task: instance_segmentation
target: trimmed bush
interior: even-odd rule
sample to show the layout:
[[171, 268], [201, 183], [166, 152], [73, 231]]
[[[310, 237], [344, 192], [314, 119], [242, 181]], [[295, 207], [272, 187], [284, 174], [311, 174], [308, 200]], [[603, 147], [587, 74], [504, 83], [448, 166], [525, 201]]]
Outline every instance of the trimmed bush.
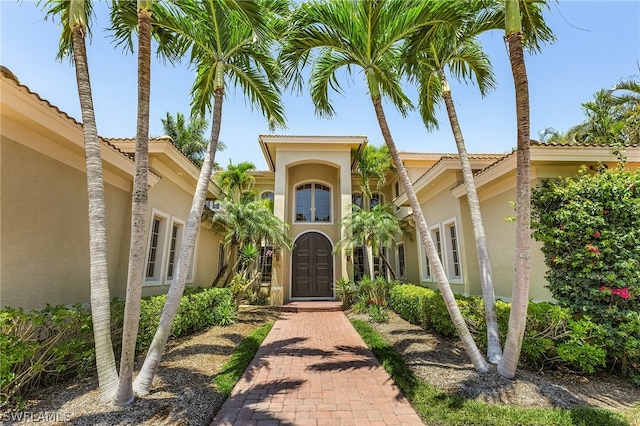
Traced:
[[[85, 374], [95, 368], [95, 356], [92, 326], [89, 308], [77, 305], [71, 307], [59, 306], [49, 306], [39, 311], [26, 312], [22, 309], [5, 308], [0, 311], [0, 386], [0, 406], [20, 403], [23, 397], [33, 390], [64, 379]], [[229, 289], [213, 288], [187, 288], [183, 297], [171, 331], [172, 337], [179, 337], [199, 331], [213, 325], [229, 325], [235, 320], [236, 312]], [[148, 348], [154, 336], [167, 295], [142, 298], [140, 325], [136, 349], [140, 353]], [[112, 340], [116, 357], [120, 353], [124, 306], [123, 300], [115, 299], [111, 303], [112, 319]]]
[[[607, 345], [605, 329], [591, 320], [587, 315], [578, 320], [574, 319], [569, 309], [545, 302], [541, 303], [529, 302], [527, 321], [520, 362], [533, 368], [555, 367], [564, 366], [580, 372], [593, 373], [606, 365], [607, 360], [611, 360], [612, 354]], [[445, 337], [455, 337], [456, 332], [440, 293], [430, 289], [410, 284], [404, 284], [393, 287], [390, 292], [389, 305], [396, 313], [409, 322], [434, 331]], [[456, 295], [456, 299], [470, 331], [481, 349], [486, 350], [486, 326], [483, 302], [480, 297]], [[496, 304], [499, 328], [503, 342], [507, 332], [510, 305], [498, 300]]]

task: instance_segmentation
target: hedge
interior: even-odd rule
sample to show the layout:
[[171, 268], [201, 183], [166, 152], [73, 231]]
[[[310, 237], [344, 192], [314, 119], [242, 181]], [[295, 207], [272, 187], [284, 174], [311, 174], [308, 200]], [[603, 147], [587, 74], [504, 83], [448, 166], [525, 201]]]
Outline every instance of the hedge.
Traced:
[[[21, 308], [3, 308], [0, 313], [0, 406], [20, 404], [31, 391], [62, 380], [83, 375], [95, 368], [95, 353], [91, 317], [89, 307], [79, 305], [67, 306], [48, 306], [41, 310], [27, 311]], [[227, 325], [234, 321], [236, 313], [229, 289], [213, 288], [187, 288], [171, 330], [172, 337], [182, 336], [202, 330], [213, 325]], [[136, 349], [140, 353], [148, 348], [153, 338], [166, 298], [166, 294], [142, 298], [140, 325]], [[124, 306], [124, 301], [115, 298], [111, 303], [112, 319], [112, 339], [116, 355], [120, 353]]]
[[[605, 327], [594, 322], [586, 314], [576, 319], [569, 309], [545, 302], [537, 303], [529, 302], [525, 336], [523, 342], [520, 363], [538, 369], [563, 366], [579, 372], [594, 373], [608, 367], [616, 367], [616, 354], [609, 346], [614, 343], [608, 341]], [[436, 332], [446, 337], [454, 337], [456, 333], [440, 293], [430, 289], [410, 284], [404, 284], [391, 288], [389, 306], [404, 319], [411, 323]], [[486, 326], [483, 302], [480, 297], [455, 295], [457, 302], [471, 332], [482, 351], [486, 349]], [[503, 344], [507, 333], [510, 304], [498, 300], [496, 304], [499, 328]], [[640, 340], [631, 338], [626, 344], [630, 347], [640, 347]], [[640, 326], [640, 321], [627, 325], [632, 328]]]

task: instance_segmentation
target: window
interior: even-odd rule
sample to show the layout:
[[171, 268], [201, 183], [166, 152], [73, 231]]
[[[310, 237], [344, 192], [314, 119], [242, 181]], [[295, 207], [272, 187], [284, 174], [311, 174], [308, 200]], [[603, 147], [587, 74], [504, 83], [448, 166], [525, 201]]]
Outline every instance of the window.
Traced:
[[[373, 256], [374, 268], [374, 276], [380, 275], [386, 279], [388, 275], [387, 266], [382, 257], [382, 256]], [[383, 255], [387, 259], [387, 248], [383, 246], [381, 250]]]
[[151, 217], [147, 254], [145, 278], [146, 282], [154, 284], [161, 284], [163, 265], [165, 261], [165, 248], [168, 243], [166, 240], [167, 236], [169, 220], [169, 216], [158, 211], [154, 210]]
[[353, 265], [354, 281], [357, 282], [361, 280], [364, 276], [365, 272], [365, 261], [364, 250], [362, 246], [354, 247], [353, 254]]
[[261, 280], [262, 283], [271, 283], [272, 279], [273, 261], [273, 246], [262, 246], [260, 252], [259, 267], [259, 271], [262, 273]]
[[426, 254], [423, 257], [423, 274], [422, 278], [425, 280], [430, 280], [432, 279], [431, 274], [431, 269], [429, 260]]
[[[181, 220], [154, 209], [152, 215], [150, 226], [145, 275], [145, 284], [150, 285], [160, 285], [167, 284], [172, 281], [176, 273], [182, 246], [182, 241], [185, 224], [185, 222]], [[194, 250], [194, 255], [190, 264], [186, 280], [188, 282], [192, 282], [194, 269], [195, 249]]]
[[442, 243], [440, 234], [440, 230], [439, 228], [435, 228], [433, 229], [432, 230], [432, 236], [434, 243], [435, 244], [438, 256], [441, 262], [443, 261], [442, 250]]
[[223, 267], [224, 269], [225, 263], [225, 248], [224, 243], [220, 242], [219, 244], [218, 253], [218, 273], [222, 272]]
[[167, 271], [167, 280], [171, 280], [173, 279], [175, 260], [176, 262], [176, 250], [179, 228], [178, 224], [173, 223], [172, 230], [170, 240], [169, 255]]
[[270, 191], [265, 191], [260, 195], [261, 200], [268, 200], [271, 212], [273, 212], [274, 208], [274, 193]]
[[461, 275], [460, 254], [459, 254], [455, 223], [451, 223], [446, 226], [448, 233], [449, 240], [447, 256], [448, 275], [450, 279], [460, 279]]
[[[176, 271], [182, 245], [182, 241], [184, 226], [184, 222], [176, 218], [172, 219], [168, 245], [166, 281], [172, 281]], [[191, 265], [188, 274], [187, 280], [190, 280], [191, 274], [193, 269], [193, 265]]]
[[[441, 261], [446, 275], [450, 283], [455, 284], [462, 284], [462, 262], [458, 232], [455, 219], [450, 219], [449, 221], [442, 223], [431, 228], [431, 234], [436, 250]], [[425, 252], [422, 255], [422, 281], [432, 281], [432, 269]]]
[[355, 205], [357, 205], [361, 210], [363, 207], [363, 198], [362, 193], [358, 192], [356, 192], [352, 194], [352, 204]]
[[405, 257], [404, 244], [400, 244], [397, 246], [398, 266], [398, 271], [399, 277], [405, 278], [406, 276], [406, 268]]
[[301, 185], [296, 188], [295, 215], [296, 222], [331, 222], [331, 192], [329, 187], [318, 183], [309, 183]]
[[152, 225], [151, 234], [151, 239], [148, 257], [147, 268], [147, 272], [146, 277], [153, 280], [156, 268], [156, 264], [158, 260], [158, 252], [160, 236], [160, 229], [162, 222], [161, 218], [154, 217]]
[[372, 209], [376, 206], [384, 203], [384, 195], [378, 192], [373, 192], [369, 204], [370, 205], [370, 209]]

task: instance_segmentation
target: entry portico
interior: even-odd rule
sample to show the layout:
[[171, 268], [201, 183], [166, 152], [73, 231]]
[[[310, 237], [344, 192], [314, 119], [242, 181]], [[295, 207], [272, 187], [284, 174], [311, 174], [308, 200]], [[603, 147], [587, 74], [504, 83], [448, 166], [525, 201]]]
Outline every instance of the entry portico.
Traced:
[[[259, 143], [273, 178], [271, 185], [273, 191], [274, 213], [278, 218], [291, 225], [291, 235], [295, 247], [289, 252], [284, 251], [274, 259], [274, 275], [281, 278], [272, 283], [271, 297], [281, 300], [272, 300], [271, 303], [278, 304], [291, 300], [309, 300], [330, 299], [334, 297], [333, 283], [340, 277], [348, 276], [345, 251], [334, 253], [334, 247], [343, 235], [341, 220], [351, 212], [353, 179], [355, 163], [354, 152], [361, 152], [367, 144], [366, 136], [322, 136], [260, 135]], [[261, 188], [259, 179], [255, 188], [259, 191], [268, 189], [268, 178], [264, 180], [265, 188]]]

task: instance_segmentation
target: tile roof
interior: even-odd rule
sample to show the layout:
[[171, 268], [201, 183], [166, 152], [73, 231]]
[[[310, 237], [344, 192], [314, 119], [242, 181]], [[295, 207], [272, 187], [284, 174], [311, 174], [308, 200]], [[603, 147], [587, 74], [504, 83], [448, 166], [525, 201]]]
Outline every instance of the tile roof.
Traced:
[[[55, 111], [59, 115], [65, 119], [70, 121], [81, 128], [82, 128], [82, 123], [75, 119], [55, 105], [43, 98], [36, 92], [32, 91], [29, 87], [21, 83], [20, 82], [13, 72], [4, 66], [0, 66], [0, 74], [6, 78], [13, 80], [18, 87], [22, 89], [28, 94], [47, 106], [49, 108]], [[100, 141], [119, 153], [128, 158], [130, 158], [130, 156], [110, 143], [108, 139], [100, 136], [98, 136]]]

